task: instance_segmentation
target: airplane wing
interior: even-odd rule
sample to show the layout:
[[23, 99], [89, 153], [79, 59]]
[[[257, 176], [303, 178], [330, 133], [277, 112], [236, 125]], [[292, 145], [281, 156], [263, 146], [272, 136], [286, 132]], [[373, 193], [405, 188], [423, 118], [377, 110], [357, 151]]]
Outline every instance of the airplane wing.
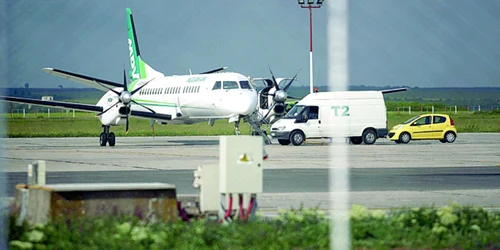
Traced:
[[396, 88], [394, 89], [389, 89], [380, 91], [383, 93], [381, 94], [384, 94], [399, 92], [406, 91], [409, 89], [407, 88]]
[[[91, 104], [86, 104], [74, 103], [58, 101], [47, 101], [35, 99], [14, 97], [4, 96], [0, 96], [0, 100], [11, 102], [44, 106], [78, 110], [83, 111], [99, 113], [104, 110], [102, 106], [93, 105]], [[164, 114], [156, 113], [141, 111], [132, 110], [130, 115], [141, 118], [150, 119], [154, 119], [171, 120], [171, 114]]]
[[52, 107], [72, 109], [83, 111], [97, 112], [101, 112], [103, 111], [103, 107], [95, 105], [64, 102], [58, 101], [47, 101], [35, 99], [15, 97], [4, 96], [0, 96], [0, 100], [4, 100], [4, 101], [20, 103], [29, 104]]
[[109, 91], [107, 88], [102, 86], [102, 85], [106, 86], [110, 88], [123, 87], [123, 83], [118, 83], [106, 80], [96, 78], [79, 74], [66, 71], [53, 68], [43, 68], [42, 70], [47, 73], [63, 78], [73, 81], [81, 83], [90, 87], [104, 91]]

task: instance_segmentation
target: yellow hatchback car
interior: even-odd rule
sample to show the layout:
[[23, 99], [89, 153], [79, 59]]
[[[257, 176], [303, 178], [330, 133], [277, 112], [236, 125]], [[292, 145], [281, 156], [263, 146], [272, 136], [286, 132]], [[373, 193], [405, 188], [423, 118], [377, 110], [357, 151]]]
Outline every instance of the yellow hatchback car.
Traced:
[[443, 143], [453, 143], [457, 136], [457, 129], [455, 128], [453, 119], [449, 115], [443, 114], [421, 114], [423, 115], [418, 115], [404, 122], [393, 127], [388, 134], [389, 139], [398, 143], [407, 143], [411, 140], [438, 140]]

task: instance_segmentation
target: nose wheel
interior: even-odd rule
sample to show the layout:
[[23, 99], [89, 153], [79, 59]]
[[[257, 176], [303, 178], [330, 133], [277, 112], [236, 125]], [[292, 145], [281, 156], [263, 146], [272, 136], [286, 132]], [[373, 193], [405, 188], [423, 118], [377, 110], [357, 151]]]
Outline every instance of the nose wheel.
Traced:
[[100, 134], [99, 139], [100, 146], [106, 146], [106, 144], [108, 144], [112, 147], [115, 146], [115, 135], [113, 132], [109, 132], [109, 126], [104, 126], [103, 124], [103, 129], [104, 131]]

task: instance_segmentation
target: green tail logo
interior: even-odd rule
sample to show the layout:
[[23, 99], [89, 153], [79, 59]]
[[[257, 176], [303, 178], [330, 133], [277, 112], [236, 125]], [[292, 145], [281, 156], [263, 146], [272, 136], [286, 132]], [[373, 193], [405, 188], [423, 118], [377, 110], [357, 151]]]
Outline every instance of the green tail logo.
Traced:
[[140, 59], [135, 55], [134, 50], [134, 46], [131, 38], [128, 39], [129, 52], [131, 71], [131, 75], [132, 79], [138, 79], [140, 78], [139, 69], [139, 61]]

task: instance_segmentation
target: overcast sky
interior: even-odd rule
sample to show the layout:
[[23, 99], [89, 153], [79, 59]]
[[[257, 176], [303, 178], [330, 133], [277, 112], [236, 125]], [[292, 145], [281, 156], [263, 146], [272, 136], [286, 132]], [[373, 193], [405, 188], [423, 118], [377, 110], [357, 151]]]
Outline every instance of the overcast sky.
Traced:
[[[227, 65], [229, 70], [257, 77], [269, 77], [268, 64], [279, 77], [291, 77], [301, 68], [297, 85], [309, 85], [309, 14], [307, 9], [301, 9], [295, 0], [207, 1], [192, 0], [174, 1], [87, 0], [83, 1], [50, 0], [46, 1], [19, 0], [3, 2], [2, 32], [1, 53], [7, 64], [0, 68], [6, 80], [0, 87], [18, 87], [27, 82], [33, 87], [82, 87], [86, 86], [41, 72], [42, 67], [52, 67], [110, 80], [121, 82], [123, 67], [129, 65], [127, 42], [126, 7], [132, 8], [142, 56], [149, 65], [168, 75], [204, 71]], [[500, 87], [500, 1], [438, 0], [405, 1], [397, 0], [356, 0], [349, 3], [349, 39], [350, 85], [432, 87]], [[326, 0], [323, 8], [313, 10], [314, 85], [327, 85], [327, 69], [326, 46], [328, 9]]]

